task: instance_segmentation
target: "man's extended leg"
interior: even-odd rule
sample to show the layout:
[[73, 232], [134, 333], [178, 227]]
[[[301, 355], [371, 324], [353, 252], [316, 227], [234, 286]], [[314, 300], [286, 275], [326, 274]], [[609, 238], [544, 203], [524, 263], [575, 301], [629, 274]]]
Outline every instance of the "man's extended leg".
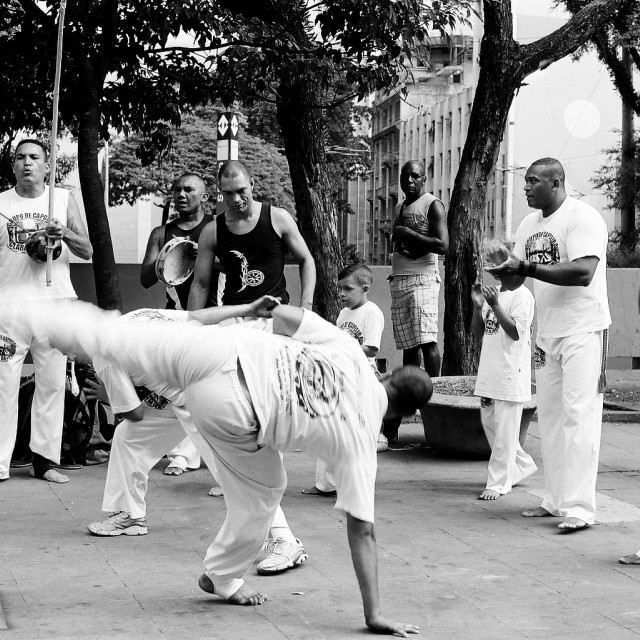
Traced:
[[272, 525], [275, 513], [286, 486], [286, 475], [279, 452], [269, 447], [260, 447], [257, 442], [259, 427], [248, 397], [244, 392], [233, 362], [223, 371], [190, 385], [185, 392], [188, 408], [195, 424], [216, 454], [218, 479], [224, 492], [227, 509], [226, 519], [205, 555], [205, 572], [214, 593], [239, 604], [252, 604], [250, 594], [256, 594], [243, 585], [243, 577], [259, 553]]

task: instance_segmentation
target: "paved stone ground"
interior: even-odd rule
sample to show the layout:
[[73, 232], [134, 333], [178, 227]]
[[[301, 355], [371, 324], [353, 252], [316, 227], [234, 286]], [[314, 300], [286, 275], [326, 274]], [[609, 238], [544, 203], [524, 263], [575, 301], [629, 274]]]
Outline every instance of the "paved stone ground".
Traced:
[[[235, 608], [197, 589], [204, 550], [224, 518], [224, 501], [206, 495], [211, 482], [205, 468], [174, 479], [162, 476], [163, 460], [153, 472], [149, 494], [149, 535], [135, 538], [98, 538], [87, 535], [86, 524], [101, 517], [99, 509], [106, 465], [69, 472], [72, 482], [59, 486], [29, 478], [26, 470], [15, 470], [10, 481], [0, 484], [0, 612], [0, 640], [132, 639], [293, 640], [363, 638], [364, 626], [361, 604], [348, 549], [344, 520], [332, 509], [332, 499], [301, 495], [301, 488], [313, 485], [315, 460], [302, 453], [288, 453], [285, 458], [290, 483], [282, 504], [294, 532], [302, 539], [310, 556], [305, 565], [276, 577], [259, 577], [252, 570], [248, 578], [272, 597], [263, 607]], [[421, 637], [440, 640], [598, 639], [615, 640], [640, 638], [640, 567], [619, 565], [616, 558], [640, 549], [640, 424], [604, 423], [598, 492], [600, 525], [569, 535], [558, 534], [555, 518], [525, 519], [519, 511], [537, 505], [543, 488], [542, 472], [494, 503], [477, 500], [485, 479], [486, 462], [441, 459], [425, 445], [420, 424], [403, 424], [398, 449], [379, 454], [376, 532], [379, 550], [382, 611], [397, 619], [421, 625]], [[526, 447], [539, 462], [540, 452], [537, 425], [532, 423]]]

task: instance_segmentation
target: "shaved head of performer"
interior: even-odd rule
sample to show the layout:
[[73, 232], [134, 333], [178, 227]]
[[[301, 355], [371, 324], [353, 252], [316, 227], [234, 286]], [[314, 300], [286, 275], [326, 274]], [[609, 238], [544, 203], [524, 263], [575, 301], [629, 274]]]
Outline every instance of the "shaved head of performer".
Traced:
[[[418, 632], [416, 625], [391, 622], [382, 616], [378, 600], [376, 546], [373, 527], [377, 436], [382, 418], [412, 414], [429, 400], [433, 389], [429, 375], [418, 367], [403, 367], [379, 382], [356, 340], [312, 312], [284, 304], [271, 308], [274, 335], [237, 324], [223, 328], [187, 323], [178, 333], [169, 323], [157, 321], [115, 322], [97, 308], [84, 306], [66, 315], [51, 310], [35, 319], [40, 331], [59, 347], [116, 361], [134, 381], [161, 395], [168, 385], [181, 389], [193, 421], [217, 458], [219, 479], [227, 505], [227, 518], [206, 553], [200, 588], [238, 605], [263, 604], [267, 596], [244, 583], [243, 577], [259, 553], [287, 483], [280, 451], [298, 449], [334, 463], [337, 492], [336, 509], [346, 513], [348, 538], [363, 601], [366, 624], [373, 632], [405, 635]], [[192, 318], [204, 322], [217, 322], [220, 314], [229, 314], [229, 306], [197, 311]]]

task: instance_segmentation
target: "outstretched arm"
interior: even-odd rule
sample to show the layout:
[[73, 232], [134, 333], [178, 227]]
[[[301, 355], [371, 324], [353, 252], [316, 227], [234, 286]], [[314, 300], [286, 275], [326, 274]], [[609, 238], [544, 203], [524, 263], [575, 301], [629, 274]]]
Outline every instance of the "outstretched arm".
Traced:
[[206, 325], [217, 324], [227, 319], [239, 317], [256, 317], [272, 318], [272, 310], [280, 304], [280, 300], [272, 296], [265, 295], [253, 302], [248, 304], [232, 305], [221, 306], [189, 311], [188, 316], [188, 320], [194, 320]]
[[365, 621], [370, 630], [375, 633], [385, 633], [403, 637], [420, 632], [418, 626], [411, 624], [392, 622], [383, 618], [379, 607], [377, 550], [373, 524], [356, 518], [347, 513], [347, 530], [352, 559], [363, 601]]

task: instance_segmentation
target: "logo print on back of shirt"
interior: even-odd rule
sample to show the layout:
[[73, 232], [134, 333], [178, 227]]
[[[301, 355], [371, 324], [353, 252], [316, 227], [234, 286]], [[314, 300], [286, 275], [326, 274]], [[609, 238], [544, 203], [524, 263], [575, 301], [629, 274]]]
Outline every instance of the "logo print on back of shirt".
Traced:
[[525, 251], [528, 261], [540, 264], [557, 264], [560, 260], [560, 255], [557, 241], [553, 235], [546, 231], [541, 231], [530, 236], [525, 243]]
[[306, 349], [298, 354], [295, 364], [295, 386], [298, 405], [312, 418], [325, 418], [335, 414], [343, 385], [343, 380], [329, 360], [316, 354], [312, 358]]
[[16, 351], [16, 342], [8, 336], [0, 334], [0, 362], [7, 362], [12, 359], [15, 355]]
[[241, 281], [242, 287], [237, 291], [240, 292], [249, 286], [250, 287], [255, 287], [260, 285], [264, 280], [264, 273], [258, 270], [248, 270], [248, 262], [244, 254], [236, 250], [232, 250], [229, 252], [239, 257], [241, 264]]

